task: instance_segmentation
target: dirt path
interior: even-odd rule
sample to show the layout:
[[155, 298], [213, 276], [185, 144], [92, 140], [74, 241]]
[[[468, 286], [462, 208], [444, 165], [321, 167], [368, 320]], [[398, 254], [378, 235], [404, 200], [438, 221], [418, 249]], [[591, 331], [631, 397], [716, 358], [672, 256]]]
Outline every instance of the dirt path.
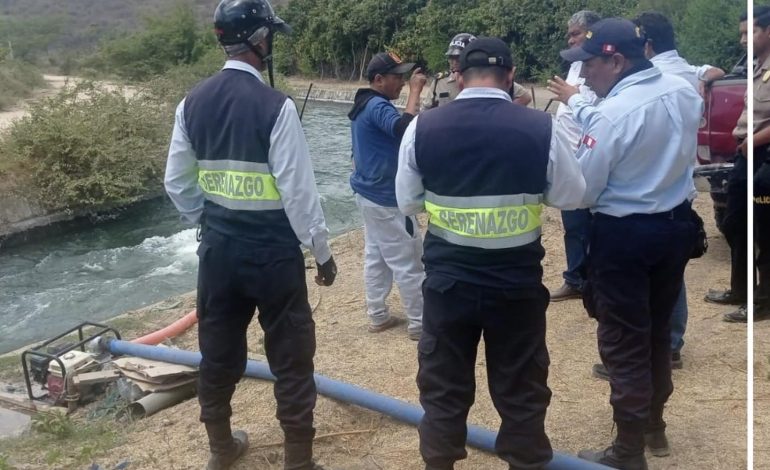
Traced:
[[[6, 111], [0, 112], [0, 131], [9, 127], [12, 122], [24, 116], [28, 112], [30, 104], [45, 98], [53, 96], [66, 86], [70, 86], [83, 79], [76, 77], [61, 75], [43, 75], [46, 82], [46, 87], [35, 91], [32, 97], [22, 100], [18, 104]], [[133, 96], [136, 92], [135, 88], [128, 86], [124, 86], [108, 81], [98, 81], [96, 82], [109, 90], [121, 89], [127, 97]]]
[[9, 110], [0, 112], [0, 130], [7, 128], [13, 121], [22, 117], [27, 113], [29, 104], [34, 102], [42, 98], [48, 97], [53, 95], [63, 88], [72, 77], [57, 75], [43, 75], [46, 82], [46, 87], [35, 91], [32, 97], [23, 100]]
[[[684, 369], [674, 372], [675, 391], [666, 412], [673, 454], [666, 458], [648, 457], [651, 470], [683, 469], [737, 470], [746, 468], [746, 326], [721, 322], [725, 308], [701, 301], [707, 289], [727, 286], [729, 275], [729, 254], [725, 242], [713, 225], [709, 200], [703, 194], [695, 204], [707, 223], [711, 249], [704, 258], [692, 261], [686, 273], [690, 316], [683, 357]], [[416, 371], [416, 344], [407, 339], [404, 326], [378, 335], [367, 334], [362, 279], [362, 232], [354, 231], [335, 240], [333, 247], [340, 274], [333, 288], [321, 289], [310, 282], [310, 302], [315, 308], [318, 343], [316, 366], [319, 373], [417, 404]], [[612, 435], [611, 409], [608, 404], [609, 385], [590, 376], [591, 365], [597, 361], [595, 323], [588, 319], [579, 300], [552, 304], [548, 311], [548, 343], [552, 360], [549, 382], [553, 395], [546, 425], [555, 450], [573, 454], [585, 447], [599, 447], [608, 443]], [[417, 430], [372, 412], [319, 396], [316, 412], [318, 435], [333, 435], [316, 441], [316, 456], [328, 468], [339, 470], [421, 470]], [[193, 399], [125, 428], [123, 444], [97, 459], [108, 467], [129, 458], [132, 469], [196, 469], [202, 467], [207, 455], [204, 429], [197, 420], [198, 404]], [[275, 407], [271, 384], [245, 379], [239, 386], [233, 399], [234, 425], [249, 432], [253, 444], [246, 457], [234, 469], [282, 469], [281, 431], [274, 417]], [[557, 210], [547, 209], [544, 216], [545, 284], [552, 289], [560, 285], [564, 259], [561, 222]], [[494, 430], [499, 421], [488, 395], [482, 353], [477, 366], [477, 396], [468, 421]], [[469, 458], [457, 464], [457, 469], [503, 469], [505, 465], [494, 457], [471, 449]], [[148, 332], [186, 313], [192, 305], [189, 301], [140, 328]], [[261, 358], [261, 332], [255, 327], [251, 329], [249, 343], [253, 358]], [[197, 349], [194, 330], [174, 342], [184, 349]], [[49, 468], [41, 457], [24, 456], [31, 468]], [[394, 313], [403, 315], [396, 292], [389, 301]]]
[[762, 321], [754, 323], [754, 378], [753, 382], [754, 386], [754, 470], [770, 470], [770, 422], [770, 321]]

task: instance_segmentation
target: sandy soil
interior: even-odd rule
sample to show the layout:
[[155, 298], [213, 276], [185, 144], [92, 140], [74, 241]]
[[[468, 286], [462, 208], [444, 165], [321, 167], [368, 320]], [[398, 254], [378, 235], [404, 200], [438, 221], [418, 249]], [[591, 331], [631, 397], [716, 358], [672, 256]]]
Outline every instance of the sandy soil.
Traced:
[[[721, 322], [726, 308], [701, 301], [708, 288], [725, 288], [729, 282], [729, 252], [721, 234], [715, 229], [708, 195], [703, 194], [695, 204], [707, 224], [710, 240], [709, 254], [691, 263], [686, 273], [690, 317], [683, 356], [685, 369], [673, 372], [676, 389], [667, 409], [672, 456], [664, 458], [648, 457], [651, 470], [677, 469], [746, 469], [746, 326]], [[315, 308], [318, 343], [316, 368], [319, 373], [417, 404], [416, 369], [416, 343], [407, 340], [405, 326], [377, 335], [367, 333], [362, 277], [363, 242], [360, 230], [336, 238], [333, 247], [340, 273], [334, 287], [322, 289], [309, 282], [310, 302]], [[549, 383], [554, 394], [546, 425], [555, 450], [575, 454], [580, 448], [605, 446], [610, 440], [613, 432], [607, 383], [590, 377], [590, 368], [597, 360], [595, 322], [587, 317], [579, 300], [551, 304], [548, 311], [548, 343], [552, 360]], [[416, 429], [364, 409], [320, 397], [315, 414], [318, 433], [315, 456], [328, 468], [340, 470], [386, 469], [421, 470]], [[207, 456], [205, 433], [197, 418], [197, 401], [191, 400], [125, 428], [125, 442], [97, 460], [105, 467], [129, 459], [132, 469], [201, 469]], [[244, 379], [233, 398], [235, 426], [249, 431], [252, 447], [236, 469], [282, 469], [281, 431], [274, 417], [275, 409], [271, 384]], [[770, 451], [766, 444], [770, 438], [770, 321], [755, 324], [755, 468], [770, 469]], [[564, 265], [563, 234], [559, 212], [548, 208], [544, 216], [545, 284], [553, 290], [561, 284]], [[128, 317], [141, 318], [142, 327], [125, 329], [127, 338], [154, 330], [183, 315], [194, 306], [194, 295], [168, 301], [172, 307], [130, 313]], [[468, 422], [494, 429], [500, 422], [489, 398], [481, 353], [477, 369], [477, 397]], [[468, 459], [457, 464], [458, 469], [502, 469], [506, 466], [493, 456], [472, 449]], [[17, 108], [0, 114], [0, 130], [25, 113], [27, 103], [21, 103]], [[251, 329], [250, 348], [253, 358], [261, 359], [261, 332], [256, 325]], [[14, 456], [14, 460], [28, 468], [48, 468], [40, 456]], [[45, 76], [50, 86], [36, 97], [53, 93], [66, 84], [67, 76]], [[173, 341], [175, 346], [197, 351], [195, 330]], [[545, 89], [536, 88], [537, 107], [544, 107], [551, 95]], [[389, 301], [394, 314], [403, 316], [396, 290]], [[322, 86], [341, 86], [338, 81]]]
[[770, 470], [770, 464], [770, 408], [770, 321], [754, 322], [754, 377], [753, 381], [754, 387], [754, 470]]
[[[726, 287], [729, 279], [729, 256], [726, 244], [713, 225], [709, 200], [703, 194], [696, 205], [706, 221], [710, 239], [710, 253], [688, 266], [687, 277], [690, 320], [683, 357], [685, 369], [673, 372], [676, 389], [667, 409], [672, 456], [664, 458], [648, 457], [651, 470], [674, 469], [746, 469], [746, 326], [724, 323], [720, 317], [727, 309], [701, 301], [708, 288]], [[405, 326], [376, 335], [367, 333], [362, 280], [362, 232], [354, 231], [335, 240], [333, 247], [340, 273], [334, 287], [321, 289], [310, 283], [310, 303], [314, 306], [318, 340], [316, 367], [319, 373], [417, 404], [416, 371], [416, 343], [407, 339]], [[580, 448], [605, 446], [612, 437], [611, 410], [608, 403], [609, 383], [591, 378], [590, 366], [597, 361], [595, 323], [587, 317], [579, 300], [552, 304], [548, 311], [548, 342], [552, 362], [549, 383], [554, 394], [546, 425], [555, 450], [575, 454]], [[384, 469], [421, 470], [416, 429], [369, 411], [321, 397], [316, 410], [317, 439], [315, 456], [328, 468], [342, 470]], [[98, 460], [103, 466], [130, 459], [132, 469], [200, 469], [207, 457], [205, 431], [197, 421], [198, 405], [193, 399], [125, 428], [125, 442]], [[274, 417], [275, 410], [271, 384], [247, 379], [239, 385], [233, 400], [235, 426], [248, 431], [253, 445], [236, 469], [282, 469], [281, 431]], [[564, 259], [561, 222], [557, 210], [546, 209], [543, 242], [548, 252], [544, 261], [546, 286], [553, 289], [560, 285]], [[488, 395], [482, 354], [477, 367], [477, 397], [468, 422], [494, 429], [500, 423]], [[472, 450], [468, 459], [457, 464], [458, 469], [502, 469], [506, 466], [492, 455]], [[175, 308], [160, 310], [161, 316], [141, 328], [149, 332], [187, 312], [193, 304], [190, 295]], [[261, 358], [261, 331], [256, 327], [251, 329], [250, 348], [253, 358]], [[173, 341], [179, 347], [197, 350], [194, 330]], [[396, 291], [389, 300], [394, 314], [403, 315]], [[767, 398], [767, 366], [758, 376]]]

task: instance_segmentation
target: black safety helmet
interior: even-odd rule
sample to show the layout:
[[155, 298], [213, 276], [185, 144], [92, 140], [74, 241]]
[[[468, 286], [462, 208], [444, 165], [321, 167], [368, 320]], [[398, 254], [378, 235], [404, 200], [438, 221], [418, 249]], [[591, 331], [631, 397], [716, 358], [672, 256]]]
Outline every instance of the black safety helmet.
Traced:
[[459, 56], [462, 52], [465, 47], [472, 41], [476, 39], [476, 37], [469, 33], [459, 33], [453, 37], [449, 44], [448, 48], [445, 54], [448, 57], [455, 56]]
[[220, 44], [226, 46], [248, 43], [254, 45], [269, 34], [274, 32], [291, 33], [291, 27], [275, 14], [271, 4], [266, 0], [222, 0], [215, 11], [214, 20], [215, 32]]

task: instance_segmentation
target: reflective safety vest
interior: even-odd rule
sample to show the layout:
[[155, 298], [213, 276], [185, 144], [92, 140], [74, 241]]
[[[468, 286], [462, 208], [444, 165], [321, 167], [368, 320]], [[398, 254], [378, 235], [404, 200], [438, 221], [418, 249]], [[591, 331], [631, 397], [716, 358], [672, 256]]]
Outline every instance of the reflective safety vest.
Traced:
[[429, 232], [451, 243], [458, 245], [488, 249], [516, 248], [537, 241], [541, 235], [541, 216], [543, 196], [527, 194], [492, 196], [479, 196], [463, 197], [441, 196], [426, 190], [425, 197], [425, 206], [430, 217]]
[[184, 109], [185, 129], [198, 161], [198, 182], [205, 199], [202, 220], [207, 228], [235, 238], [267, 247], [287, 247], [298, 248], [299, 242], [291, 226], [283, 206], [274, 176], [270, 173], [269, 164], [270, 140], [273, 128], [287, 97], [266, 85], [250, 73], [233, 69], [225, 69], [196, 86], [185, 98]]
[[283, 207], [274, 177], [270, 174], [268, 164], [233, 160], [199, 160], [198, 181], [206, 199], [226, 208], [234, 210], [244, 210], [249, 211], [282, 209]]
[[541, 285], [544, 250], [540, 242], [543, 194], [546, 188], [551, 134], [551, 118], [545, 113], [515, 105], [505, 99], [491, 97], [487, 98], [460, 98], [417, 117], [415, 135], [415, 163], [423, 177], [426, 209], [430, 217], [423, 258], [427, 274], [437, 273], [455, 280], [501, 289], [534, 288]]

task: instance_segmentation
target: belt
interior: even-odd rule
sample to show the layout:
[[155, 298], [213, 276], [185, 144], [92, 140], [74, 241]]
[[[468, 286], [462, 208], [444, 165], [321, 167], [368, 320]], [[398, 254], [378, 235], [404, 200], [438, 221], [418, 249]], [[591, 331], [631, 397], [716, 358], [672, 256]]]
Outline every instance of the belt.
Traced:
[[686, 200], [682, 203], [671, 210], [657, 213], [635, 213], [620, 217], [610, 215], [598, 212], [593, 214], [595, 218], [600, 219], [628, 220], [641, 219], [657, 219], [680, 220], [688, 221], [691, 220], [691, 202]]

